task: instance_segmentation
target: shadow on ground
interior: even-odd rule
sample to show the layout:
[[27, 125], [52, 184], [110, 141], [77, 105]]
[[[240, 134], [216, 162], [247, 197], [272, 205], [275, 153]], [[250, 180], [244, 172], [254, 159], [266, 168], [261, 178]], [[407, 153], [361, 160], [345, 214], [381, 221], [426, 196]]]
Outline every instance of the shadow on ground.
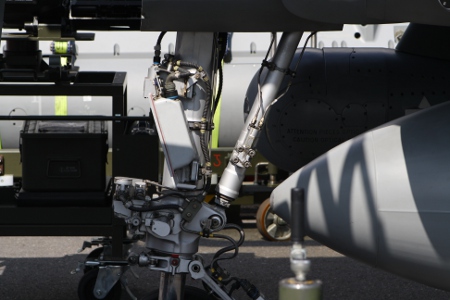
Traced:
[[[308, 277], [312, 279], [321, 279], [323, 283], [324, 299], [367, 300], [393, 299], [397, 300], [406, 299], [450, 299], [450, 293], [429, 287], [377, 270], [351, 259], [344, 257], [313, 241], [307, 241], [308, 250], [311, 254], [312, 270]], [[2, 257], [0, 252], [0, 300], [77, 300], [77, 287], [82, 274], [71, 275], [70, 271], [76, 267], [78, 261], [83, 261], [87, 254], [70, 254], [60, 257], [40, 257], [20, 258]], [[290, 242], [271, 243], [261, 239], [251, 232], [250, 239], [241, 247], [239, 256], [232, 260], [224, 261], [221, 265], [231, 272], [233, 276], [248, 279], [263, 292], [267, 299], [278, 299], [278, 283], [282, 278], [292, 277], [292, 273], [289, 268], [288, 254], [290, 249]], [[136, 280], [128, 271], [129, 287], [139, 299], [150, 291], [158, 288], [159, 275], [144, 268], [134, 268], [141, 278]], [[200, 251], [206, 262], [210, 261], [214, 252], [221, 247], [228, 245], [224, 240], [211, 240], [201, 241]], [[240, 291], [234, 295], [236, 299], [250, 299]], [[200, 282], [188, 280], [189, 285], [201, 286]], [[123, 299], [130, 299], [124, 292]]]

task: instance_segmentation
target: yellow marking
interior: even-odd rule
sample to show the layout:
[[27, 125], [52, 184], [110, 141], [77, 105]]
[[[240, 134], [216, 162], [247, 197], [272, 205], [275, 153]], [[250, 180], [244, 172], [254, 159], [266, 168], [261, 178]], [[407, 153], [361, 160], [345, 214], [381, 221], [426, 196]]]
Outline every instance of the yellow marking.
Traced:
[[68, 57], [63, 57], [63, 56], [60, 58], [61, 62], [61, 66], [66, 66], [68, 61]]
[[[217, 107], [215, 115], [213, 120], [214, 128], [212, 132], [212, 136], [211, 147], [214, 148], [218, 148], [219, 137], [219, 133], [221, 109], [221, 98], [219, 98], [219, 103]], [[217, 90], [215, 93], [217, 94]], [[223, 61], [222, 64], [223, 66]]]
[[67, 107], [67, 96], [55, 96], [55, 115], [64, 116], [65, 116], [68, 114]]
[[54, 44], [54, 50], [56, 54], [66, 54], [67, 52], [68, 44], [67, 42], [55, 41]]

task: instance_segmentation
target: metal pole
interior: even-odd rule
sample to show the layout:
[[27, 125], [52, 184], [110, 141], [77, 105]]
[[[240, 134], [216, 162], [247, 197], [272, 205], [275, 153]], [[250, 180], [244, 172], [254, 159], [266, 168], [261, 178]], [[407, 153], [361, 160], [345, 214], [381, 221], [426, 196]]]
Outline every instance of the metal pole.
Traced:
[[170, 273], [161, 272], [160, 284], [159, 295], [159, 300], [184, 300], [184, 290], [186, 278], [186, 274], [177, 274], [173, 275]]
[[[286, 74], [282, 70], [287, 70], [289, 67], [298, 45], [303, 33], [304, 32], [293, 32], [291, 33], [283, 33], [275, 54], [273, 58], [273, 62], [277, 69], [270, 71], [267, 76], [261, 88], [261, 100], [257, 97], [247, 118], [245, 125], [245, 127], [241, 133], [239, 140], [240, 141], [244, 140], [248, 133], [248, 127], [254, 118], [259, 122], [263, 116], [263, 113], [273, 101], [277, 95], [282, 82]], [[258, 109], [260, 105], [263, 105], [262, 109]]]
[[293, 242], [293, 246], [290, 257], [291, 263], [291, 270], [297, 275], [293, 278], [285, 279], [279, 282], [279, 300], [286, 300], [297, 299], [308, 300], [322, 300], [322, 282], [319, 280], [306, 280], [306, 274], [309, 270], [310, 266], [310, 262], [306, 258], [306, 252], [303, 245], [305, 234], [305, 194], [303, 189], [293, 188], [291, 191], [291, 238]]
[[313, 48], [317, 48], [317, 34], [315, 34], [311, 36], [311, 47]]
[[304, 229], [305, 219], [305, 210], [304, 193], [304, 189], [293, 188], [291, 191], [291, 219], [290, 223], [291, 229], [291, 239], [293, 243], [303, 243], [305, 234]]
[[277, 32], [272, 32], [271, 35], [271, 39], [273, 39], [273, 43], [271, 48], [270, 51], [270, 57], [273, 57], [275, 55], [277, 47]]

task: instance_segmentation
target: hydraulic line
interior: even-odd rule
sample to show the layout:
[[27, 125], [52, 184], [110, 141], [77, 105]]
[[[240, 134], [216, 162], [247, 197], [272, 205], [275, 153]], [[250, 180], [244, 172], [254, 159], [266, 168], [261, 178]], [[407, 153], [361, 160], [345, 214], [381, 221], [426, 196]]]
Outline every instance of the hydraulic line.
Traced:
[[127, 208], [132, 211], [143, 212], [148, 212], [152, 211], [168, 209], [172, 209], [179, 210], [181, 207], [178, 205], [173, 205], [167, 204], [169, 205], [164, 205], [153, 207], [136, 207], [132, 206], [128, 207]]
[[167, 32], [168, 31], [165, 31], [161, 32], [157, 40], [157, 42], [155, 46], [154, 45], [155, 55], [153, 60], [154, 64], [160, 64], [161, 60], [161, 43], [164, 36]]

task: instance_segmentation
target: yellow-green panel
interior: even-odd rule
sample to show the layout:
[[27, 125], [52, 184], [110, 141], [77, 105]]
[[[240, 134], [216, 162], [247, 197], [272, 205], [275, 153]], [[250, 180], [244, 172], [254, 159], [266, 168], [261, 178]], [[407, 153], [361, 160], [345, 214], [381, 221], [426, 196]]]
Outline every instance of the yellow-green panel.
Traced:
[[5, 166], [5, 174], [11, 174], [15, 176], [16, 177], [21, 177], [22, 175], [22, 167], [20, 161], [20, 154], [19, 150], [0, 150], [0, 154], [4, 156]]

